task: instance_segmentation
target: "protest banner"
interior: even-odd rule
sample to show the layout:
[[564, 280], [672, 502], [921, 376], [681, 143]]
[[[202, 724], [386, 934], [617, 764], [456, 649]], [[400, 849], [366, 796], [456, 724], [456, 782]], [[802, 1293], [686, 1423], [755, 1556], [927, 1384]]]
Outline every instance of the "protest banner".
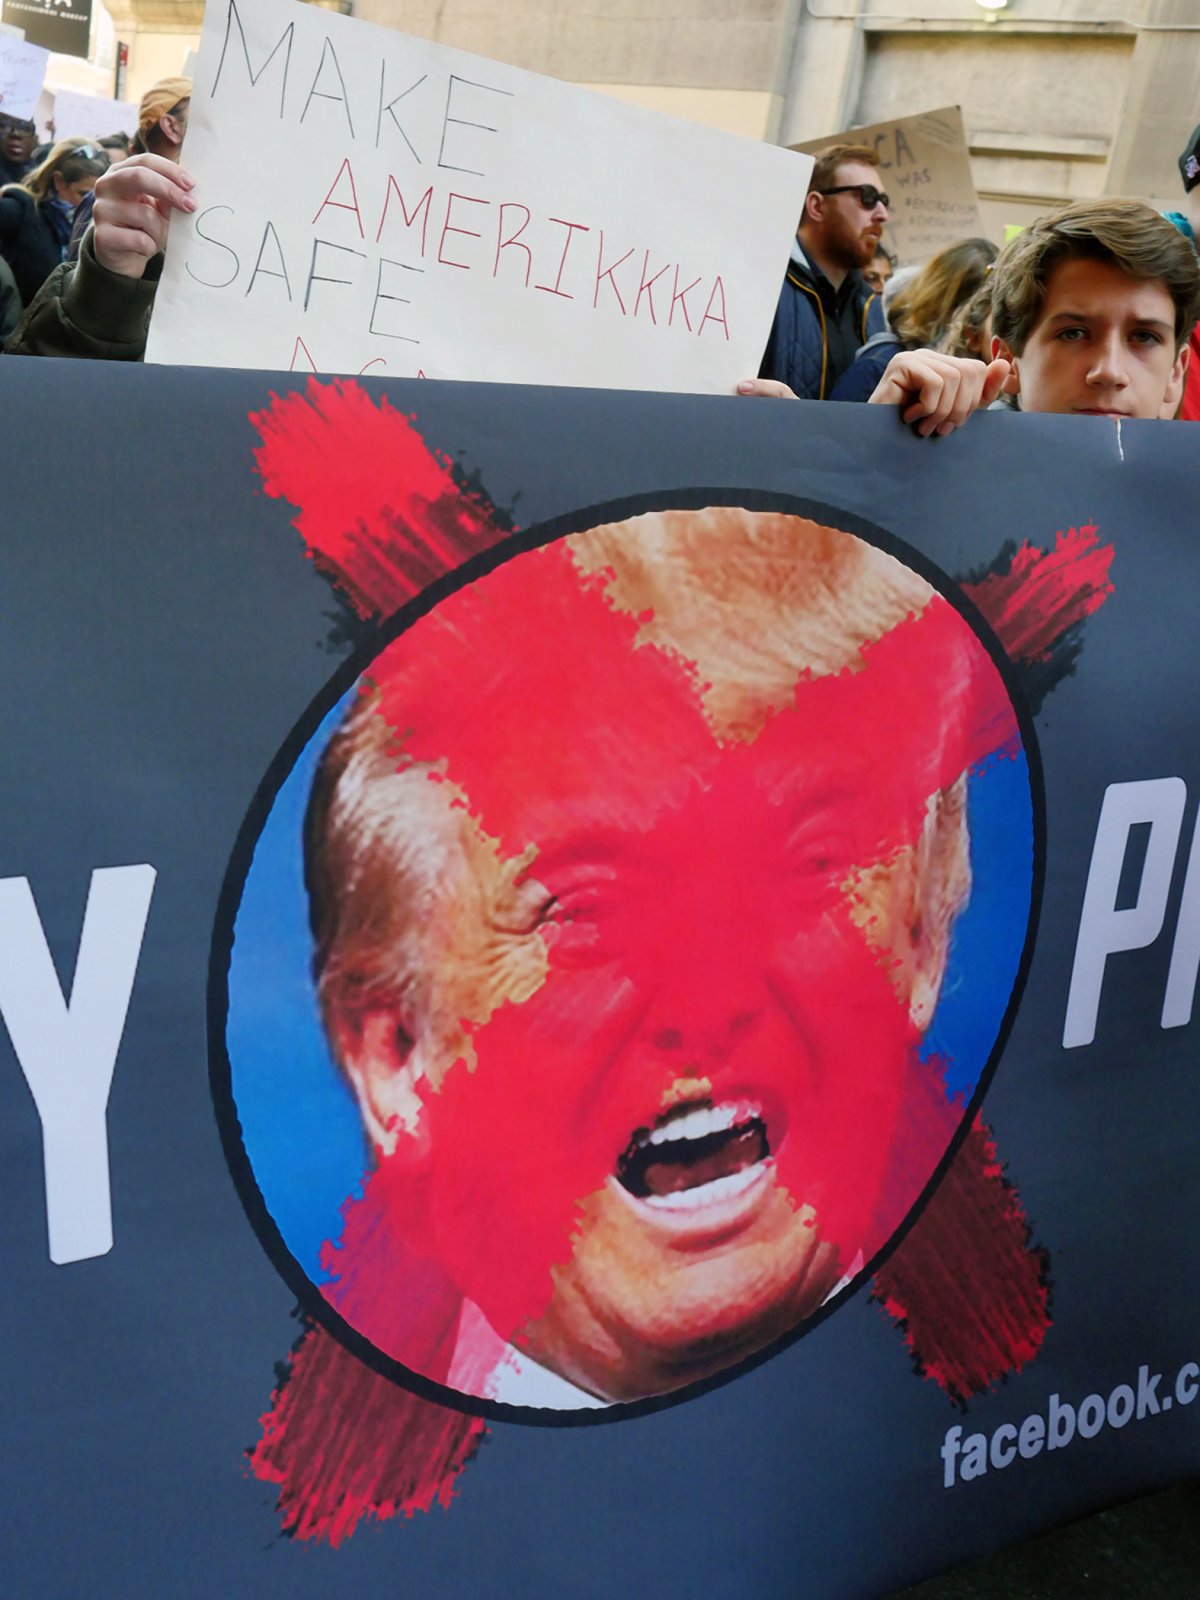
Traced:
[[[934, 446], [874, 408], [54, 362], [0, 362], [0, 400], [28, 435], [6, 470], [2, 734], [12, 780], [0, 797], [0, 1128], [3, 1138], [7, 1519], [40, 1529], [49, 1497], [72, 1538], [11, 1540], [4, 1573], [11, 1592], [246, 1596], [410, 1595], [585, 1600], [636, 1580], [651, 1594], [872, 1596], [1200, 1468], [1200, 1264], [1195, 1253], [1197, 670], [1192, 637], [1194, 446], [1185, 425], [985, 414]], [[135, 472], [95, 428], [71, 441], [88, 512], [67, 518], [52, 494], [64, 414], [115, 417], [139, 445]], [[578, 1305], [607, 1307], [609, 1339], [572, 1329]], [[154, 1538], [128, 1537], [130, 1504]]]
[[221, 0], [207, 9], [189, 123], [187, 159], [199, 208], [194, 218], [175, 216], [146, 356], [149, 361], [669, 390], [726, 391], [759, 368], [811, 166], [796, 154], [635, 108], [565, 84], [288, 0]]
[[42, 88], [49, 52], [38, 46], [10, 36], [0, 35], [0, 112], [20, 120], [31, 121]]
[[87, 58], [92, 12], [91, 0], [3, 0], [3, 13], [5, 20], [21, 28], [28, 43], [35, 44], [51, 52]]
[[805, 141], [791, 148], [812, 153], [831, 143], [844, 140], [869, 145], [879, 154], [880, 186], [890, 195], [889, 219], [884, 230], [884, 242], [902, 266], [918, 265], [948, 246], [984, 232], [960, 108], [953, 106], [863, 127], [816, 140]]
[[55, 95], [53, 114], [57, 139], [76, 137], [93, 140], [118, 132], [124, 132], [131, 135], [137, 131], [139, 108], [131, 103], [59, 89]]

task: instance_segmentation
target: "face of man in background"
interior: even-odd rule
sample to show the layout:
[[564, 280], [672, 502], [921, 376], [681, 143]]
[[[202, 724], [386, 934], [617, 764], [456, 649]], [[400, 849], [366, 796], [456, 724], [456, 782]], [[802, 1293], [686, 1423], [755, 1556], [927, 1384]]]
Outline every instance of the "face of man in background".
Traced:
[[809, 197], [805, 228], [818, 241], [822, 254], [846, 271], [865, 268], [874, 260], [889, 213], [881, 199], [869, 207], [863, 205], [856, 187], [867, 186], [879, 190], [881, 182], [879, 173], [875, 167], [863, 162], [848, 162], [839, 166], [830, 188], [843, 189], [847, 186], [857, 186], [848, 192]]
[[887, 283], [892, 275], [893, 267], [888, 257], [882, 254], [876, 254], [872, 261], [864, 268], [863, 273], [864, 279], [875, 294], [882, 296]]
[[17, 166], [28, 162], [35, 146], [36, 138], [36, 131], [32, 123], [19, 121], [6, 117], [0, 116], [0, 156]]
[[[448, 1049], [408, 1010], [361, 1019], [337, 1047], [370, 1128], [378, 1129], [395, 1216], [420, 1212], [422, 1241], [498, 1333], [580, 1387], [607, 1400], [633, 1400], [716, 1373], [795, 1327], [880, 1246], [916, 1196], [880, 1198], [903, 1132], [905, 1087], [945, 969], [947, 922], [966, 894], [966, 820], [958, 780], [972, 758], [926, 693], [898, 701], [887, 664], [805, 680], [794, 670], [787, 697], [760, 706], [755, 726], [722, 736], [697, 692], [697, 675], [665, 650], [633, 647], [639, 618], [617, 616], [554, 548], [509, 564], [478, 585], [481, 594], [544, 576], [547, 590], [516, 653], [506, 607], [445, 609], [450, 662], [426, 639], [418, 670], [447, 685], [425, 724], [406, 691], [386, 722], [408, 727], [408, 756], [426, 761], [448, 825], [460, 828], [469, 869], [443, 874], [441, 899], [424, 913], [425, 958], [434, 971], [429, 1008], [466, 1029]], [[915, 655], [904, 682], [927, 684], [929, 662], [965, 623], [934, 598], [928, 616], [892, 644]]]

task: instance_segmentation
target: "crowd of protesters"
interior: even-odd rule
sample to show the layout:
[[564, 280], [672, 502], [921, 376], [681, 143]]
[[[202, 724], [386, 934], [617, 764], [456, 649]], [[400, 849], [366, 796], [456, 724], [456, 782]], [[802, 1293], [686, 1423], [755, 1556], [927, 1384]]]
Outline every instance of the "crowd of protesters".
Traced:
[[898, 404], [921, 433], [946, 433], [982, 404], [1022, 410], [1200, 420], [1200, 266], [1196, 257], [1200, 222], [1200, 126], [1179, 155], [1184, 209], [1162, 216], [1143, 201], [1114, 199], [1079, 203], [1035, 221], [1000, 250], [983, 238], [961, 240], [919, 266], [908, 270], [882, 246], [890, 198], [878, 185], [878, 157], [869, 145], [832, 145], [817, 157], [760, 376], [739, 385], [742, 394]]
[[140, 102], [138, 131], [132, 136], [120, 131], [86, 139], [71, 136], [38, 147], [35, 123], [0, 113], [0, 341], [7, 341], [18, 325], [24, 307], [29, 306], [58, 265], [75, 260], [91, 219], [96, 180], [133, 155], [155, 152], [177, 158], [186, 129], [191, 92], [190, 80], [172, 77], [155, 85]]
[[[1181, 210], [1162, 216], [1140, 200], [1082, 202], [1038, 220], [999, 250], [985, 238], [963, 239], [921, 264], [899, 262], [882, 240], [891, 212], [874, 148], [856, 143], [833, 144], [817, 155], [760, 373], [737, 386], [743, 395], [896, 404], [921, 434], [945, 434], [981, 406], [1200, 420], [1200, 263], [1200, 126], [1179, 157], [1184, 196]], [[9, 354], [141, 359], [172, 214], [195, 211], [192, 179], [180, 164], [191, 94], [190, 81], [173, 77], [154, 86], [141, 101], [137, 137], [114, 135], [35, 150], [33, 126], [0, 118], [0, 339]]]

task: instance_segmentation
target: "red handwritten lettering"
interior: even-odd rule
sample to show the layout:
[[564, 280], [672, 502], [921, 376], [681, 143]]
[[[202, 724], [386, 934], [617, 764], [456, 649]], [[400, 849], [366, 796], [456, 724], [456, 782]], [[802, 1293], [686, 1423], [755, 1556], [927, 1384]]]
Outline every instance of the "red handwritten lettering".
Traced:
[[[497, 233], [497, 243], [493, 266], [493, 278], [497, 276], [499, 259], [503, 248], [515, 247], [524, 251], [526, 258], [524, 285], [528, 289], [532, 265], [532, 252], [528, 245], [518, 243], [531, 219], [531, 213], [529, 208], [518, 202], [501, 202], [499, 209], [499, 219]], [[515, 232], [508, 238], [504, 238], [504, 213], [509, 208], [524, 212], [524, 218]]]
[[670, 263], [666, 264], [649, 279], [646, 275], [648, 270], [649, 254], [648, 248], [644, 254], [644, 258], [634, 312], [635, 319], [639, 313], [643, 295], [645, 295], [649, 308], [650, 319], [653, 325], [657, 326], [657, 320], [653, 298], [653, 286], [670, 268]]
[[424, 212], [421, 234], [421, 255], [424, 259], [430, 211], [433, 189], [428, 187], [410, 215], [402, 193], [393, 176], [389, 173], [379, 225], [374, 242], [379, 243], [386, 221], [391, 197], [394, 192], [399, 203], [406, 227], [411, 227], [419, 213]]
[[634, 253], [632, 248], [606, 268], [603, 268], [604, 234], [601, 228], [597, 261], [595, 290], [592, 307], [597, 307], [602, 279], [607, 278], [620, 306], [622, 315], [626, 315], [626, 307], [613, 273]]
[[439, 243], [437, 259], [439, 263], [464, 270], [470, 270], [469, 263], [448, 259], [443, 254], [444, 246], [449, 233], [478, 239], [482, 237], [480, 233], [453, 225], [451, 219], [454, 201], [459, 200], [465, 203], [486, 206], [491, 203], [487, 200], [451, 192], [447, 198], [445, 220]]
[[679, 287], [679, 266], [674, 268], [674, 286], [668, 322], [668, 326], [672, 327], [677, 303], [681, 306], [683, 319], [689, 332], [693, 331], [685, 296], [700, 284], [700, 278], [695, 279], [680, 292]]
[[[712, 320], [720, 325], [724, 330], [724, 338], [728, 341], [730, 337], [727, 319], [724, 289], [721, 277], [717, 275], [704, 314], [697, 331], [698, 337], [702, 332], [707, 321]], [[719, 297], [720, 313], [715, 313], [712, 308]]]
[[[360, 209], [358, 204], [354, 176], [348, 156], [343, 161], [333, 182], [312, 221], [314, 226], [326, 208], [342, 209], [353, 213], [362, 239], [365, 235]], [[349, 203], [332, 198], [342, 179], [344, 173], [349, 183], [351, 199]]]
[[301, 350], [308, 363], [308, 369], [314, 373], [318, 370], [312, 357], [302, 338], [297, 336], [294, 345], [291, 359], [288, 370], [295, 371], [298, 358]]
[[564, 227], [568, 230], [564, 243], [557, 276], [553, 286], [539, 283], [534, 288], [565, 298], [571, 299], [575, 297], [560, 287], [572, 238], [575, 231], [589, 232], [591, 227], [557, 218], [548, 218], [550, 222]]

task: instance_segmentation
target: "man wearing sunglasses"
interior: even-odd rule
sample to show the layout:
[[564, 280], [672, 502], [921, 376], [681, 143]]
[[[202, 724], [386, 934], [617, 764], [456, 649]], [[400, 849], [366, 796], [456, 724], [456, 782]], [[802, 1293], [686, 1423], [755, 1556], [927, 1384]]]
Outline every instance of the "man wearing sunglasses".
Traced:
[[36, 141], [36, 130], [33, 122], [22, 120], [0, 113], [0, 186], [21, 182], [32, 167], [32, 156]]
[[760, 372], [762, 378], [780, 381], [802, 398], [826, 399], [863, 342], [886, 327], [882, 304], [863, 278], [863, 270], [875, 259], [888, 213], [888, 197], [878, 186], [878, 156], [870, 146], [845, 144], [830, 147], [817, 155], [777, 311]]

